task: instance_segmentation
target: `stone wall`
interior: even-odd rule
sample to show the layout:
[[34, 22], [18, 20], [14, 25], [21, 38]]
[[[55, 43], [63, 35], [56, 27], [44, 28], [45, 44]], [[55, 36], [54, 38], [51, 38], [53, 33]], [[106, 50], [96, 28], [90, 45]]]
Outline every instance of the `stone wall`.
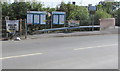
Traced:
[[108, 18], [104, 19], [100, 19], [100, 30], [103, 31], [111, 29], [114, 29], [115, 27], [115, 18]]

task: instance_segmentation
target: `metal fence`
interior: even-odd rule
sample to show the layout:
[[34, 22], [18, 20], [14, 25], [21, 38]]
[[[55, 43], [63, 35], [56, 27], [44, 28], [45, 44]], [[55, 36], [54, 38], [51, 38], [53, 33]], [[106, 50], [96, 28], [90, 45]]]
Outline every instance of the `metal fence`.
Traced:
[[[83, 20], [81, 20], [78, 26], [72, 26], [71, 28], [66, 20], [66, 23], [64, 24], [59, 25], [61, 24], [53, 24], [52, 25], [51, 20], [48, 20], [46, 21], [47, 23], [43, 25], [41, 24], [27, 24], [27, 27], [26, 24], [26, 20], [21, 20], [23, 19], [19, 20], [19, 31], [16, 31], [17, 35], [18, 36], [22, 36], [26, 35], [26, 31], [27, 33], [27, 35], [32, 35], [38, 33], [36, 32], [42, 33], [49, 32], [47, 33], [56, 32], [65, 32], [80, 31], [93, 31], [92, 28], [94, 28], [94, 30], [99, 30], [99, 26], [100, 25], [96, 26], [91, 25], [91, 21]], [[2, 37], [7, 37], [6, 22], [5, 20], [2, 20]]]

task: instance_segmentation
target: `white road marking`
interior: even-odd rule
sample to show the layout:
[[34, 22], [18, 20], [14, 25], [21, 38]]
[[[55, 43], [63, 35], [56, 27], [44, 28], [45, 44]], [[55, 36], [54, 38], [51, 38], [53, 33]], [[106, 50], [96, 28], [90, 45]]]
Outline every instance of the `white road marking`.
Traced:
[[4, 57], [0, 58], [0, 60], [9, 59], [13, 58], [24, 57], [36, 55], [40, 55], [44, 53], [31, 53], [33, 54], [28, 54], [15, 56]]
[[113, 44], [111, 45], [105, 45], [97, 46], [89, 47], [77, 48], [73, 50], [82, 50], [86, 49], [97, 48], [106, 47], [118, 45], [119, 44]]

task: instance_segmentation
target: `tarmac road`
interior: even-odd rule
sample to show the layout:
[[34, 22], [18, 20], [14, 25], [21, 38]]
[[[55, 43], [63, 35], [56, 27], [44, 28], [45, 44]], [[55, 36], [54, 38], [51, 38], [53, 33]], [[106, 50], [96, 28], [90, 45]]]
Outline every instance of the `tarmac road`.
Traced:
[[3, 41], [2, 44], [3, 42], [2, 50], [3, 56], [0, 60], [2, 60], [2, 65], [3, 69], [118, 69], [118, 35], [116, 34], [111, 34], [107, 35], [100, 35], [82, 36], [63, 37], [41, 38], [37, 39], [31, 39], [19, 41]]

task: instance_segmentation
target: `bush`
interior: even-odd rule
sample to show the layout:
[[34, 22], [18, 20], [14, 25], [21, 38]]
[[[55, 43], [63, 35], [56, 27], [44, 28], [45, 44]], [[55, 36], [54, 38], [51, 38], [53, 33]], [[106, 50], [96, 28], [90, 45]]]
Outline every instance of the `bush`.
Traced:
[[113, 16], [104, 11], [98, 10], [97, 12], [96, 10], [95, 19], [95, 24], [98, 25], [99, 23], [99, 19], [110, 18]]

